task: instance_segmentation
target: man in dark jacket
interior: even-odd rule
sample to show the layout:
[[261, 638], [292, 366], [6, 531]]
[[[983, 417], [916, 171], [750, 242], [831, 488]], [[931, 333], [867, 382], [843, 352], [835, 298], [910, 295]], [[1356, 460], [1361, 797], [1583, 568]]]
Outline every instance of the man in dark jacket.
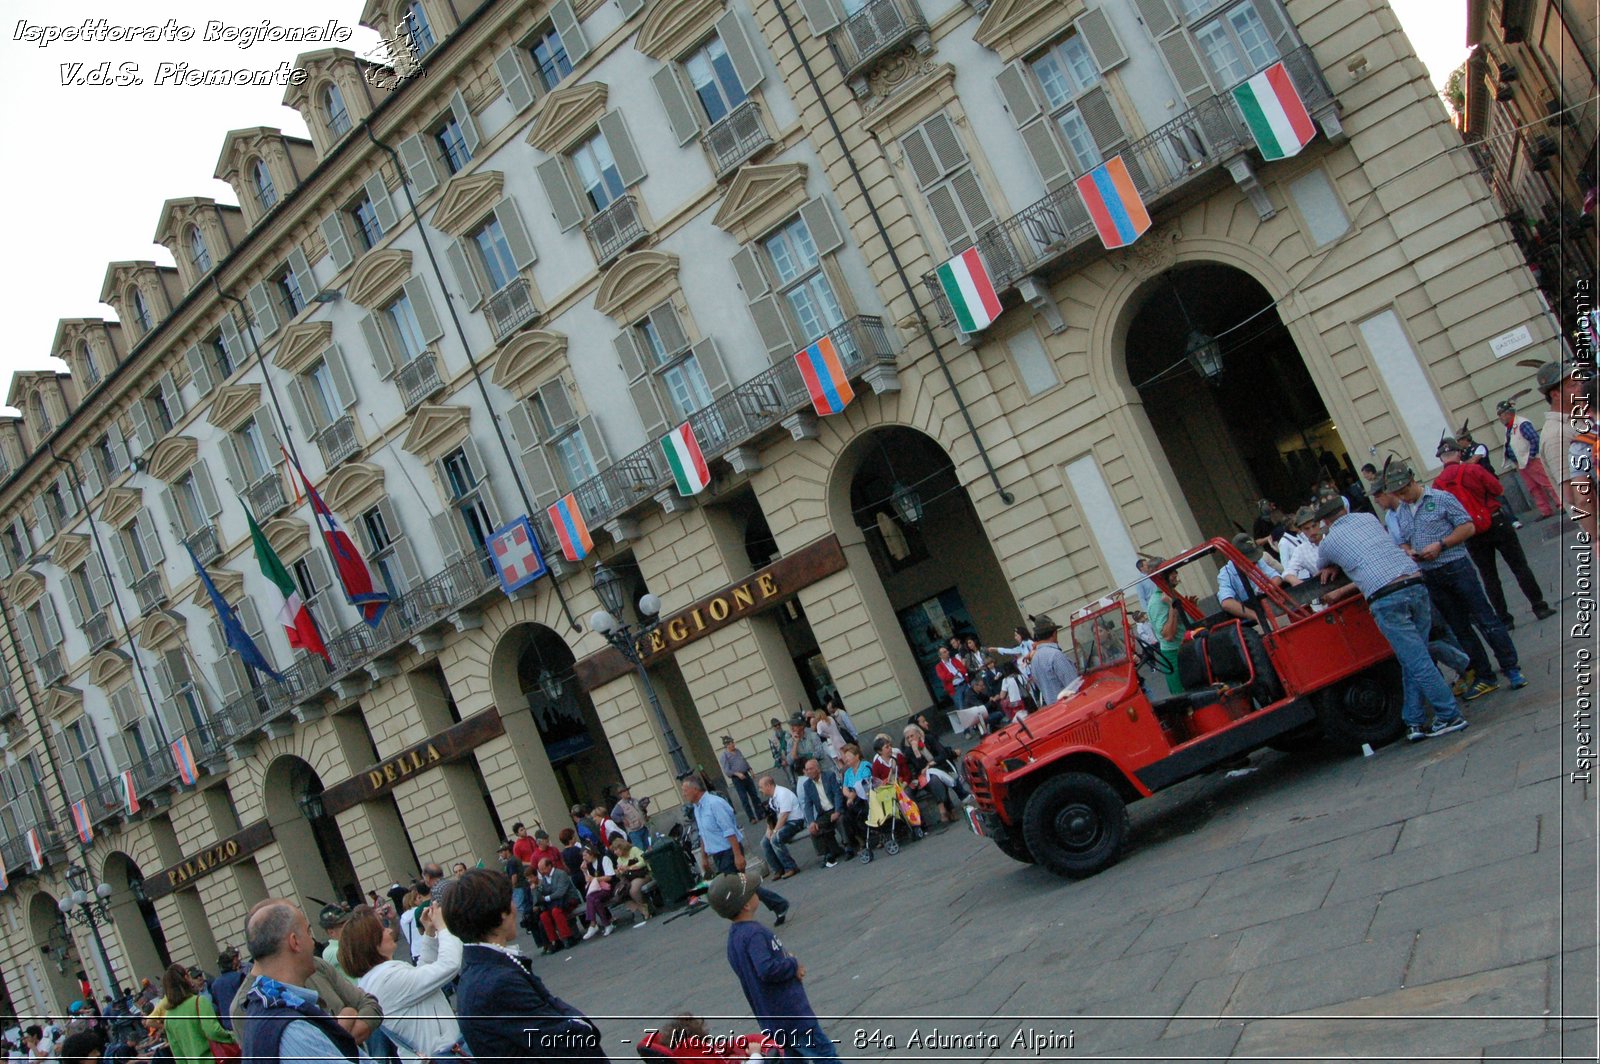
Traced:
[[211, 981], [210, 992], [217, 1013], [219, 1022], [226, 1029], [232, 1031], [231, 1004], [243, 981], [245, 973], [241, 970], [239, 954], [236, 949], [231, 948], [218, 955], [218, 975]]
[[320, 1005], [318, 992], [308, 986], [318, 961], [309, 922], [304, 912], [287, 900], [273, 899], [255, 908], [246, 925], [247, 946], [255, 963], [251, 988], [240, 995], [246, 997], [244, 1017], [239, 1025], [243, 1064], [343, 1064], [356, 1064], [362, 1057], [355, 1038], [341, 1022]]
[[826, 867], [834, 867], [842, 857], [847, 859], [855, 854], [846, 852], [838, 837], [844, 806], [842, 789], [836, 775], [830, 771], [823, 771], [818, 758], [810, 758], [805, 763], [804, 772], [795, 789], [799, 800], [801, 818], [807, 824], [814, 848]]
[[582, 904], [583, 899], [564, 867], [558, 867], [550, 857], [541, 857], [538, 864], [537, 877], [533, 885], [534, 901], [545, 942], [542, 952], [547, 955], [575, 945], [578, 941], [571, 926], [569, 914]]
[[549, 1058], [606, 1060], [598, 1028], [577, 1009], [553, 995], [532, 971], [531, 960], [516, 947], [517, 925], [509, 879], [497, 871], [476, 868], [463, 875], [445, 898], [443, 912], [448, 929], [466, 942], [455, 1004], [467, 1052], [479, 1060], [510, 1061]]

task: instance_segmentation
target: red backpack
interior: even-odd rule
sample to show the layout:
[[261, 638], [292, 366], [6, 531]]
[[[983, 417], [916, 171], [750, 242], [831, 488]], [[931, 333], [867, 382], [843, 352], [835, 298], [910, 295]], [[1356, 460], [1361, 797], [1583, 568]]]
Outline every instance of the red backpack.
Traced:
[[1465, 471], [1470, 467], [1468, 463], [1460, 462], [1445, 466], [1434, 482], [1434, 487], [1448, 491], [1461, 502], [1474, 525], [1475, 533], [1481, 534], [1491, 528], [1493, 513], [1479, 493], [1474, 491], [1465, 483], [1469, 475]]

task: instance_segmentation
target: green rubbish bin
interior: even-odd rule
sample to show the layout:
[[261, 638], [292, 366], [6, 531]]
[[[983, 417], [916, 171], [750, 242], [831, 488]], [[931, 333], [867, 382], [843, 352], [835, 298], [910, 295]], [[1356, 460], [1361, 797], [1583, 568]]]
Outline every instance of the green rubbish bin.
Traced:
[[646, 852], [645, 857], [666, 907], [673, 908], [683, 903], [696, 880], [691, 864], [682, 847], [676, 841], [665, 837]]

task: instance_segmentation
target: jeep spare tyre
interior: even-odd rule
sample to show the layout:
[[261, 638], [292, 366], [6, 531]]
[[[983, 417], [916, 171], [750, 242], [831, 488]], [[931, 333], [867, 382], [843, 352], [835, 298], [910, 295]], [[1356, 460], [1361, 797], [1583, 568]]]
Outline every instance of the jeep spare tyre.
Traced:
[[1083, 878], [1097, 873], [1117, 861], [1127, 834], [1128, 817], [1126, 805], [1116, 788], [1096, 775], [1071, 771], [1045, 782], [1028, 800], [1023, 814], [1023, 832], [1027, 847], [1034, 859], [1056, 874], [1070, 878]]

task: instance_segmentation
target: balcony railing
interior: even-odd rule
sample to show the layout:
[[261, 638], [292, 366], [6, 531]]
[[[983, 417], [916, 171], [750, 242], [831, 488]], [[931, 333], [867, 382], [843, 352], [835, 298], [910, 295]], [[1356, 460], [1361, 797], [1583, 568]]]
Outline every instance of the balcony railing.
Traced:
[[221, 716], [203, 724], [197, 725], [185, 730], [184, 734], [189, 740], [191, 750], [197, 765], [224, 757], [229, 736], [226, 719]]
[[[126, 812], [126, 803], [121, 781], [118, 775], [113, 775], [108, 779], [101, 782], [85, 795], [87, 808], [91, 821], [97, 825]], [[65, 823], [72, 824], [70, 808], [64, 817]], [[139, 793], [136, 783], [136, 794]]]
[[[1254, 140], [1229, 92], [1212, 96], [1119, 151], [1150, 214], [1208, 181], [1216, 181], [1222, 166], [1255, 148]], [[1095, 226], [1073, 184], [1065, 185], [1014, 215], [980, 230], [976, 242], [998, 295], [1030, 275], [1040, 273], [1079, 253], [1093, 253], [1099, 246]], [[1312, 116], [1328, 113], [1335, 101], [1308, 47], [1303, 46], [1280, 57]], [[924, 276], [935, 305], [947, 325], [955, 319], [933, 272]]]
[[169, 751], [163, 749], [129, 766], [134, 775], [136, 794], [142, 802], [157, 795], [177, 780], [178, 774]]
[[248, 688], [223, 706], [218, 717], [226, 731], [230, 741], [250, 735], [260, 729], [273, 710], [267, 689], [263, 686], [258, 688]]
[[19, 707], [14, 693], [8, 685], [2, 685], [0, 689], [0, 726], [19, 716]]
[[43, 686], [49, 686], [57, 683], [66, 677], [66, 669], [62, 652], [58, 647], [42, 652], [36, 660], [36, 664]]
[[409, 413], [440, 391], [444, 387], [437, 368], [437, 362], [433, 354], [425, 352], [402, 366], [396, 374], [396, 382], [402, 393], [405, 411]]
[[287, 507], [288, 503], [281, 477], [277, 470], [273, 470], [249, 486], [246, 491], [246, 498], [254, 516], [259, 522], [275, 515]]
[[489, 298], [485, 306], [485, 312], [496, 342], [502, 341], [538, 316], [538, 310], [533, 301], [530, 283], [524, 277], [517, 277]]
[[353, 415], [346, 414], [325, 427], [315, 437], [323, 458], [325, 469], [330, 470], [357, 454], [360, 449], [360, 442], [357, 436]]
[[135, 581], [133, 589], [140, 612], [146, 614], [162, 607], [168, 600], [168, 595], [159, 571], [152, 571]]
[[914, 0], [869, 0], [860, 10], [851, 15], [829, 34], [847, 79], [858, 96], [866, 96], [866, 76], [878, 60], [902, 46], [916, 42], [919, 52], [926, 54], [931, 48], [928, 25]]
[[3, 809], [3, 823], [14, 832], [0, 838], [0, 860], [9, 874], [32, 866], [26, 838], [29, 829], [38, 830], [41, 844], [47, 852], [58, 847], [61, 843], [45, 811], [44, 804], [35, 791], [30, 790], [7, 803]]
[[183, 542], [195, 556], [196, 560], [203, 566], [209, 565], [223, 555], [222, 546], [215, 526], [206, 524], [185, 536]]
[[109, 616], [103, 612], [88, 618], [84, 623], [84, 632], [89, 643], [91, 653], [97, 652], [113, 642], [114, 637]]
[[772, 144], [773, 140], [762, 118], [759, 105], [752, 99], [748, 99], [709, 128], [704, 139], [706, 149], [711, 156], [717, 177], [722, 178]]
[[632, 195], [624, 195], [615, 200], [583, 224], [598, 264], [603, 267], [644, 238], [647, 234]]

